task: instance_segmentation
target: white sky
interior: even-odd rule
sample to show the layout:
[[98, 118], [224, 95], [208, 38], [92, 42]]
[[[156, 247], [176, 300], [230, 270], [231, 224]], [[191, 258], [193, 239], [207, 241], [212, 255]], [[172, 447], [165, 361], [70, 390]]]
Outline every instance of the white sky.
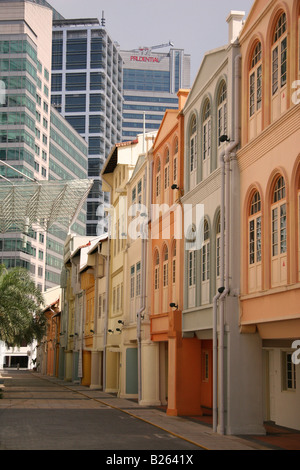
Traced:
[[[106, 29], [113, 41], [117, 41], [123, 50], [135, 49], [141, 46], [153, 46], [173, 42], [174, 47], [183, 48], [186, 53], [191, 55], [191, 86], [195, 78], [205, 52], [228, 43], [228, 27], [226, 19], [231, 10], [245, 11], [247, 16], [255, 0], [47, 0], [57, 11], [67, 19], [82, 18], [96, 18], [101, 19], [103, 10], [106, 21]], [[158, 49], [157, 52], [164, 52], [166, 49]]]

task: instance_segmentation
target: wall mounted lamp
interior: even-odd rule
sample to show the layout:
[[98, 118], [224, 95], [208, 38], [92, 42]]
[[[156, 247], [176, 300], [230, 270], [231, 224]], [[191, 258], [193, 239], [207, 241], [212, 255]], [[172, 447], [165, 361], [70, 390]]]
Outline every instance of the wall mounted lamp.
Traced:
[[230, 142], [230, 140], [227, 135], [223, 134], [225, 135], [221, 135], [219, 139], [219, 142]]

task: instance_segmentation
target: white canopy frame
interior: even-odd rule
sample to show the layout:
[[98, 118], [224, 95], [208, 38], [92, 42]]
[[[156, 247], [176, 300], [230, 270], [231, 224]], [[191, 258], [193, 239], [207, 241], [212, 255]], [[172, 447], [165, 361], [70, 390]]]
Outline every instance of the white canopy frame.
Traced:
[[28, 226], [37, 225], [43, 231], [47, 231], [54, 223], [58, 223], [69, 229], [74, 222], [85, 201], [94, 181], [90, 179], [62, 180], [34, 180], [30, 178], [26, 181], [20, 181], [13, 183], [6, 178], [0, 175], [3, 181], [0, 185], [0, 233], [4, 233], [10, 231], [20, 231], [24, 233], [28, 230]]

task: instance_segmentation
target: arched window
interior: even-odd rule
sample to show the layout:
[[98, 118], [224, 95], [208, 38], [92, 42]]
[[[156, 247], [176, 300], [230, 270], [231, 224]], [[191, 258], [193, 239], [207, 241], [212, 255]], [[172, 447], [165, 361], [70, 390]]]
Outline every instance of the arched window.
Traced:
[[300, 176], [298, 179], [298, 195], [297, 193], [298, 201], [298, 281], [300, 281]]
[[[300, 5], [299, 3], [298, 10], [298, 44], [300, 44]], [[300, 57], [298, 53], [298, 78], [300, 75]]]
[[286, 195], [285, 180], [281, 175], [276, 182], [272, 196], [271, 217], [272, 245], [271, 249], [272, 263], [271, 272], [272, 270], [272, 286], [280, 285], [286, 282], [287, 278], [287, 266], [286, 268], [287, 259], [286, 255], [287, 251], [287, 218]]
[[220, 87], [218, 98], [218, 145], [220, 145], [220, 137], [227, 134], [227, 87], [225, 82], [222, 82], [221, 86]]
[[156, 170], [155, 183], [155, 191], [156, 197], [159, 197], [160, 193], [161, 177], [161, 167], [160, 160], [158, 157]]
[[154, 272], [154, 286], [155, 290], [158, 290], [159, 288], [159, 266], [160, 262], [159, 257], [159, 253], [157, 249], [155, 255], [154, 259], [155, 263]]
[[275, 186], [273, 195], [272, 216], [272, 256], [276, 256], [280, 253], [285, 253], [287, 248], [286, 243], [286, 221], [285, 182], [282, 176], [278, 178]]
[[169, 281], [169, 257], [168, 248], [165, 244], [163, 251], [163, 312], [167, 312], [169, 309], [169, 293], [168, 289]]
[[202, 134], [203, 150], [202, 154], [203, 158], [203, 179], [210, 173], [209, 169], [211, 152], [211, 112], [210, 101], [207, 99], [204, 106], [203, 115]]
[[189, 167], [190, 173], [190, 189], [192, 189], [196, 184], [197, 159], [197, 127], [196, 118], [197, 117], [193, 116], [191, 124], [190, 133], [190, 169]]
[[160, 311], [160, 259], [159, 252], [156, 248], [156, 250], [154, 254], [154, 292], [153, 313], [157, 315]]
[[178, 169], [177, 167], [178, 149], [178, 138], [176, 138], [175, 141], [174, 151], [173, 166], [173, 181], [174, 183], [177, 182], [177, 173]]
[[196, 249], [195, 251], [196, 243], [196, 228], [193, 223], [187, 230], [186, 239], [186, 243], [185, 248], [187, 264], [187, 275], [188, 297], [188, 307], [192, 307], [195, 306], [196, 294], [196, 288], [195, 290], [196, 282]]
[[220, 279], [220, 265], [221, 245], [221, 221], [220, 214], [219, 212], [216, 224], [216, 274], [217, 280]]
[[262, 269], [261, 265], [262, 255], [262, 224], [261, 201], [260, 193], [256, 190], [252, 196], [248, 214], [248, 293], [260, 291], [261, 290], [262, 282]]
[[169, 152], [169, 148], [167, 148], [166, 153], [165, 159], [164, 174], [164, 189], [166, 190], [169, 186], [169, 163], [170, 157]]
[[272, 95], [276, 94], [280, 88], [286, 84], [287, 78], [287, 27], [286, 14], [282, 13], [277, 22], [275, 28], [273, 36], [272, 47]]
[[253, 51], [251, 62], [250, 72], [249, 79], [249, 109], [250, 117], [258, 110], [261, 108], [262, 102], [262, 56], [261, 43], [258, 41]]
[[167, 287], [168, 285], [168, 250], [167, 246], [164, 247], [163, 258], [163, 287]]
[[203, 243], [201, 253], [201, 260], [202, 280], [201, 299], [201, 303], [204, 304], [209, 302], [209, 290], [210, 268], [210, 234], [208, 221], [205, 218], [204, 223]]
[[205, 104], [203, 115], [203, 160], [205, 160], [210, 157], [211, 145], [211, 114], [210, 103], [208, 99]]
[[196, 251], [194, 250], [190, 250], [188, 254], [188, 283], [189, 287], [191, 287], [195, 286], [196, 279], [195, 278], [195, 267], [196, 255]]
[[249, 263], [250, 265], [261, 261], [261, 202], [260, 195], [257, 190], [253, 195], [250, 208], [249, 221]]
[[209, 226], [207, 220], [205, 220], [204, 223], [204, 240], [202, 250], [202, 281], [206, 281], [209, 280], [210, 274], [209, 263], [210, 265], [210, 241]]
[[176, 280], [176, 241], [174, 241], [172, 249], [172, 284], [175, 284]]

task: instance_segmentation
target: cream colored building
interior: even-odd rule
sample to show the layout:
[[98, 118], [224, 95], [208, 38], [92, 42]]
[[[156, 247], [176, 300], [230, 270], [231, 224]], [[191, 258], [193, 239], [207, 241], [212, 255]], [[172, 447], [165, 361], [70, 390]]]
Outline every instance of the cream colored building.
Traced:
[[192, 205], [194, 209], [202, 205], [203, 212], [186, 229], [184, 287], [183, 334], [186, 338], [196, 336], [201, 342], [204, 369], [198, 368], [196, 373], [201, 376], [201, 406], [207, 413], [212, 412], [214, 430], [224, 434], [264, 433], [262, 422], [262, 406], [259, 400], [259, 383], [262, 364], [257, 348], [259, 341], [258, 334], [246, 339], [239, 333], [239, 303], [240, 265], [236, 250], [239, 245], [239, 171], [236, 156], [240, 143], [239, 118], [241, 59], [238, 38], [243, 24], [244, 12], [232, 11], [227, 18], [229, 37], [226, 45], [206, 53], [183, 110], [185, 121], [185, 182], [183, 204]]
[[[110, 224], [110, 245], [109, 252], [110, 256], [109, 273], [107, 336], [104, 367], [106, 371], [104, 389], [109, 392], [117, 392], [120, 396], [133, 397], [138, 397], [141, 390], [141, 378], [138, 372], [141, 367], [139, 351], [147, 342], [147, 331], [149, 327], [145, 305], [145, 293], [142, 282], [145, 278], [142, 273], [145, 266], [147, 244], [143, 238], [134, 236], [140, 228], [134, 229], [134, 224], [137, 218], [130, 215], [130, 206], [145, 201], [146, 187], [146, 164], [145, 156], [152, 145], [152, 137], [141, 135], [137, 136], [136, 140], [115, 145], [109, 155], [101, 173], [103, 181], [103, 189], [111, 193]], [[143, 323], [141, 335], [138, 334], [140, 319]], [[130, 240], [130, 230], [133, 236]]]

